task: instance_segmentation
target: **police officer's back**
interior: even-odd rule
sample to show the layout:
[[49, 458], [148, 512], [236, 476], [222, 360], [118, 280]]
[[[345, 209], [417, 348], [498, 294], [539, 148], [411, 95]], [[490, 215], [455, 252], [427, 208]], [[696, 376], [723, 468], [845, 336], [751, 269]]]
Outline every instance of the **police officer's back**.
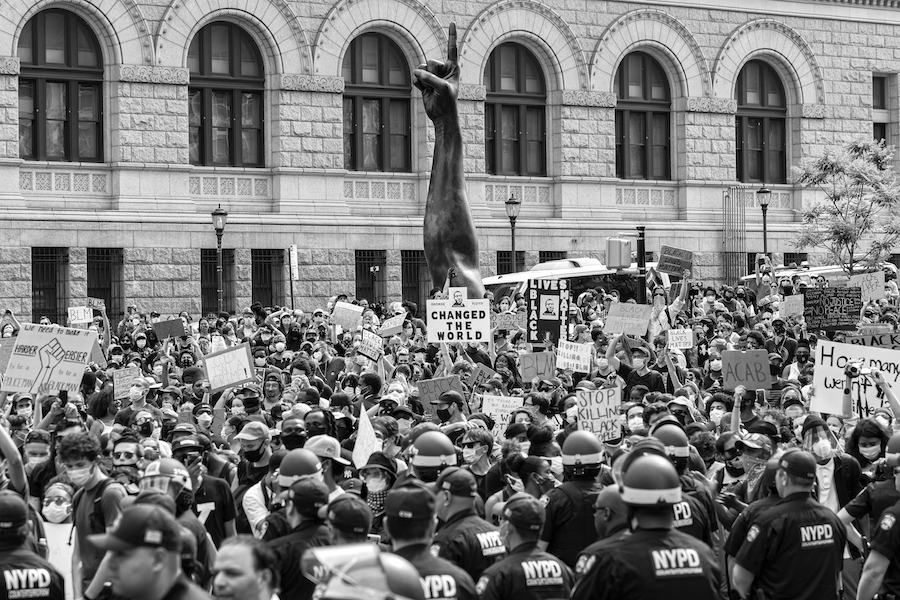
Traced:
[[4, 491], [0, 493], [0, 574], [0, 598], [40, 598], [52, 600], [65, 600], [65, 590], [63, 577], [50, 563], [28, 548], [28, 535], [29, 531], [27, 506], [23, 498], [14, 492]]
[[545, 510], [537, 499], [526, 493], [517, 493], [507, 501], [501, 512], [501, 536], [505, 541], [509, 556], [487, 569], [477, 583], [476, 587], [480, 600], [525, 600], [568, 597], [574, 582], [573, 573], [562, 560], [538, 548], [537, 543], [545, 518]]

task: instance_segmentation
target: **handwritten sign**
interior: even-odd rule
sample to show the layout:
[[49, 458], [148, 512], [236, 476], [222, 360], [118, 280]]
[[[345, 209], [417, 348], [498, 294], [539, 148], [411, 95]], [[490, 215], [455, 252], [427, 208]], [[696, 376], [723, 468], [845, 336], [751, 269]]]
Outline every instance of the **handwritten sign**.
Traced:
[[96, 333], [88, 330], [40, 325], [27, 323], [22, 325], [10, 358], [3, 381], [2, 390], [10, 392], [26, 392], [35, 394], [59, 390], [74, 392], [78, 391], [93, 345], [96, 340]]
[[383, 321], [380, 330], [380, 337], [390, 337], [398, 334], [402, 332], [404, 322], [406, 318], [406, 311]]
[[804, 313], [804, 296], [801, 294], [792, 295], [786, 296], [780, 305], [779, 312], [780, 316], [786, 319], [793, 317], [802, 317]]
[[679, 349], [689, 349], [693, 347], [694, 335], [692, 329], [667, 329], [668, 343], [668, 347]]
[[803, 292], [804, 298], [804, 319], [809, 330], [854, 330], [859, 319], [862, 303], [861, 288], [856, 287], [830, 288], [808, 288]]
[[87, 307], [68, 307], [68, 322], [73, 325], [78, 324], [84, 324], [92, 322], [93, 318], [91, 309]]
[[[815, 392], [810, 405], [810, 411], [843, 414], [843, 392], [846, 379], [845, 370], [848, 364], [852, 362], [858, 364], [863, 368], [880, 371], [893, 389], [898, 389], [898, 379], [900, 379], [900, 351], [876, 347], [831, 342], [820, 338], [816, 345], [815, 366], [813, 381]], [[870, 417], [877, 408], [890, 406], [888, 402], [868, 376], [859, 376], [851, 380], [851, 403], [854, 414], [861, 418]]]
[[528, 281], [526, 293], [527, 301], [527, 343], [549, 345], [556, 345], [560, 340], [564, 340], [567, 332], [569, 293], [567, 280], [536, 279]]
[[502, 434], [505, 430], [509, 423], [509, 416], [515, 410], [523, 406], [524, 398], [520, 396], [508, 396], [492, 395], [484, 394], [482, 402], [481, 412], [491, 417], [495, 423], [494, 434], [498, 435]]
[[555, 374], [555, 369], [556, 355], [550, 352], [539, 352], [535, 353], [524, 353], [519, 356], [519, 367], [523, 382], [531, 382], [533, 378], [537, 377], [544, 378], [552, 378]]
[[596, 434], [601, 441], [609, 441], [618, 439], [622, 437], [618, 408], [621, 402], [621, 388], [616, 387], [596, 390], [578, 390], [576, 396], [578, 419], [578, 428]]
[[693, 256], [692, 252], [674, 247], [663, 245], [660, 250], [659, 259], [656, 269], [658, 272], [682, 276], [684, 271], [692, 269]]
[[652, 312], [652, 306], [640, 304], [618, 302], [611, 305], [603, 330], [607, 333], [622, 333], [638, 337], [646, 334]]
[[90, 358], [88, 363], [93, 363], [102, 369], [107, 368], [108, 362], [104, 354], [99, 345], [99, 342], [95, 341], [94, 345], [93, 345]]
[[203, 357], [202, 361], [212, 393], [243, 383], [255, 380], [255, 374], [250, 346], [247, 342], [232, 347]]
[[383, 339], [377, 334], [368, 330], [363, 330], [360, 345], [357, 349], [358, 353], [374, 361], [378, 361], [383, 353]]
[[516, 331], [520, 329], [524, 329], [526, 324], [526, 316], [524, 312], [518, 312], [514, 313], [491, 313], [491, 325], [493, 329], [508, 331]]
[[130, 389], [135, 380], [141, 377], [141, 371], [139, 367], [128, 367], [113, 371], [114, 395], [115, 399], [121, 399], [128, 398]]
[[585, 344], [572, 342], [561, 340], [557, 349], [556, 368], [563, 370], [570, 369], [574, 372], [589, 373], [591, 368], [592, 352], [592, 344]]
[[458, 375], [453, 376], [423, 380], [419, 381], [417, 385], [420, 395], [420, 400], [422, 404], [426, 406], [438, 400], [441, 394], [447, 391], [454, 390], [464, 395], [463, 387], [460, 379]]
[[190, 335], [190, 332], [182, 319], [178, 318], [153, 324], [153, 329], [156, 333], [158, 339], [161, 341], [171, 337], [179, 337], [187, 335]]
[[885, 334], [853, 336], [845, 336], [845, 343], [849, 344], [889, 349], [894, 350], [900, 350], [900, 333], [883, 333]]
[[94, 298], [88, 297], [86, 300], [87, 308], [94, 309], [98, 310], [106, 307], [104, 299], [100, 298]]
[[880, 270], [876, 272], [851, 276], [849, 282], [849, 287], [859, 287], [861, 290], [861, 298], [863, 303], [876, 300], [885, 298], [884, 279], [884, 272]]
[[443, 300], [427, 300], [428, 319], [427, 338], [428, 343], [453, 342], [488, 342], [491, 336], [490, 315], [490, 301], [486, 299], [469, 300], [458, 296]]
[[366, 465], [372, 453], [382, 449], [382, 445], [376, 434], [366, 411], [361, 410], [356, 441], [352, 454], [352, 459], [356, 468], [359, 469]]
[[362, 317], [363, 307], [345, 302], [336, 302], [331, 319], [345, 331], [354, 332], [360, 324]]
[[8, 338], [0, 338], [0, 379], [6, 373], [7, 367], [14, 347], [16, 342], [17, 337], [12, 337]]
[[480, 363], [477, 363], [474, 370], [467, 383], [470, 389], [475, 390], [478, 386], [492, 378], [496, 373], [494, 370]]
[[768, 352], [764, 350], [750, 350], [746, 351], [726, 350], [721, 352], [722, 360], [723, 388], [728, 389], [733, 389], [739, 385], [745, 386], [749, 390], [764, 389], [769, 390], [772, 384], [768, 359]]
[[889, 334], [893, 332], [893, 326], [889, 323], [873, 323], [869, 324], [860, 324], [856, 333], [859, 336], [876, 336], [885, 334]]

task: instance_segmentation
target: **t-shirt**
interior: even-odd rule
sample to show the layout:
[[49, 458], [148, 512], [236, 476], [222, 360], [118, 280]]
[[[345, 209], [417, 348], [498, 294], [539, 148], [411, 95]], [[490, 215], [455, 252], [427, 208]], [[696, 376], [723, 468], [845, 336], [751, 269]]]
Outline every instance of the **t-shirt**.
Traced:
[[629, 398], [631, 390], [635, 385], [643, 385], [647, 387], [649, 391], [654, 392], [666, 393], [665, 383], [660, 373], [651, 369], [646, 374], [640, 375], [633, 367], [621, 362], [617, 373], [625, 382], [625, 387], [622, 398]]
[[199, 520], [206, 528], [217, 548], [226, 537], [225, 523], [235, 519], [236, 514], [235, 503], [230, 487], [224, 480], [203, 475], [199, 488], [195, 492], [193, 509]]
[[[85, 489], [79, 496], [78, 502], [73, 511], [75, 531], [82, 560], [82, 577], [85, 582], [92, 580], [103, 557], [106, 553], [87, 540], [87, 536], [95, 534], [102, 534], [115, 523], [121, 512], [121, 501], [127, 494], [124, 486], [116, 482], [105, 484], [101, 481], [89, 489]], [[99, 501], [100, 511], [103, 517], [101, 522], [96, 514], [95, 500], [102, 489], [102, 496]]]

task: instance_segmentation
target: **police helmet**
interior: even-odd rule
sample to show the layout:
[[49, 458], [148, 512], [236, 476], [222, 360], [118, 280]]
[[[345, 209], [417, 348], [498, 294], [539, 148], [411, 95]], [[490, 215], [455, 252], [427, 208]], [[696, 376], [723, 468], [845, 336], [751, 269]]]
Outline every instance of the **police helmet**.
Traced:
[[288, 488], [295, 482], [304, 478], [309, 477], [322, 481], [324, 480], [321, 463], [318, 457], [312, 451], [302, 448], [296, 448], [288, 452], [283, 458], [278, 470], [278, 484], [283, 488]]
[[324, 600], [425, 600], [424, 590], [417, 570], [409, 561], [395, 554], [383, 553], [374, 544], [365, 543], [308, 549], [301, 558], [301, 571], [309, 579], [319, 584], [322, 591], [318, 597]]
[[192, 490], [192, 483], [189, 471], [181, 462], [171, 458], [161, 458], [148, 464], [140, 481], [140, 490], [154, 490], [177, 497], [183, 489]]
[[436, 481], [441, 471], [448, 467], [457, 465], [457, 458], [455, 449], [452, 442], [444, 433], [437, 431], [427, 431], [417, 437], [409, 448], [410, 464], [414, 469], [416, 476], [423, 481], [430, 483]]
[[682, 494], [679, 476], [671, 462], [667, 459], [654, 451], [633, 450], [626, 458], [620, 488], [620, 493], [623, 501], [626, 505], [639, 507], [657, 507], [672, 506], [681, 501]]
[[690, 454], [690, 446], [688, 438], [683, 428], [667, 423], [665, 425], [655, 428], [652, 434], [652, 436], [660, 441], [665, 448], [666, 455], [672, 460], [675, 465], [677, 470], [681, 471], [686, 467]]
[[595, 434], [580, 429], [571, 433], [565, 440], [562, 449], [562, 462], [564, 467], [571, 467], [577, 470], [593, 468], [600, 468], [603, 452], [603, 446]]

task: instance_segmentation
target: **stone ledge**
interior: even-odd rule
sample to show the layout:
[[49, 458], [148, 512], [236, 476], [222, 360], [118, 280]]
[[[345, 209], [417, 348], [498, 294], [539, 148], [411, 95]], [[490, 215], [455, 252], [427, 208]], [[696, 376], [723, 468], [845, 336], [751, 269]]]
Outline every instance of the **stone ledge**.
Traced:
[[610, 92], [595, 92], [580, 90], [562, 90], [562, 104], [569, 106], [585, 106], [611, 108], [615, 108], [617, 103], [617, 98], [615, 94]]
[[289, 91], [303, 91], [333, 93], [343, 93], [345, 88], [344, 77], [321, 76], [315, 75], [282, 75], [281, 80], [281, 89]]
[[825, 119], [825, 106], [821, 104], [804, 104], [802, 107], [802, 117], [812, 119]]
[[737, 108], [737, 101], [733, 99], [687, 97], [686, 112], [700, 112], [722, 114], [736, 114]]
[[0, 75], [20, 75], [20, 62], [18, 57], [12, 56], [4, 56], [0, 58]]
[[462, 100], [483, 101], [486, 99], [486, 86], [474, 84], [461, 84], [459, 87], [458, 99]]
[[123, 65], [119, 67], [119, 80], [123, 82], [136, 83], [145, 83], [179, 85], [187, 85], [190, 80], [189, 70], [185, 68], [158, 67], [143, 65]]

